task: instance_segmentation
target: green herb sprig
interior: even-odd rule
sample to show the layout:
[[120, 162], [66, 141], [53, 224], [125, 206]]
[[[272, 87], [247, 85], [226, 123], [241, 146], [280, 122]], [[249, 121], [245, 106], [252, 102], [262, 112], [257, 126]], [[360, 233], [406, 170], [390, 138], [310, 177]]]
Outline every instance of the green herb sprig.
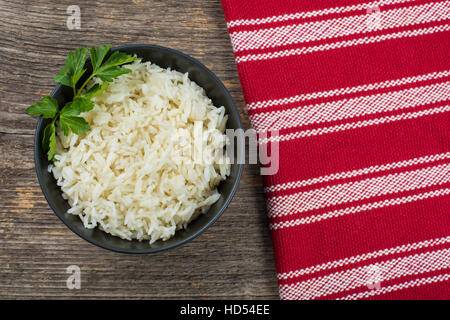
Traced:
[[[42, 144], [43, 149], [47, 154], [48, 161], [53, 161], [56, 149], [56, 122], [59, 118], [59, 125], [65, 136], [71, 131], [76, 134], [85, 133], [91, 129], [89, 125], [83, 117], [79, 116], [81, 113], [89, 111], [94, 108], [94, 103], [92, 99], [107, 88], [108, 84], [114, 80], [118, 76], [131, 72], [131, 70], [121, 66], [121, 65], [135, 61], [137, 58], [125, 53], [118, 51], [113, 52], [105, 62], [105, 58], [111, 47], [109, 44], [95, 48], [79, 48], [74, 51], [69, 53], [66, 59], [66, 64], [58, 73], [54, 78], [55, 81], [73, 89], [73, 99], [65, 104], [61, 110], [60, 110], [57, 100], [49, 96], [42, 97], [42, 100], [28, 107], [25, 111], [31, 115], [37, 115], [52, 120], [44, 129]], [[78, 86], [80, 80], [87, 71], [85, 67], [88, 56], [88, 52], [90, 53], [92, 72], [80, 86]], [[95, 84], [88, 90], [84, 89], [93, 77], [97, 77], [102, 80], [102, 84]]]

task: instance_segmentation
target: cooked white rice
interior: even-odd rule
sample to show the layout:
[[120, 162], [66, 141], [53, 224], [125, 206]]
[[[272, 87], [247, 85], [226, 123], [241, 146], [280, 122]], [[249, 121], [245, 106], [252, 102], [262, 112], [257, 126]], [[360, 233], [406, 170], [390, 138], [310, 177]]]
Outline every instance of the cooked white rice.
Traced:
[[[86, 228], [98, 227], [106, 232], [124, 239], [150, 240], [151, 243], [159, 239], [166, 240], [172, 237], [176, 230], [185, 227], [220, 198], [216, 186], [230, 174], [230, 163], [228, 157], [220, 161], [226, 141], [225, 130], [227, 118], [223, 107], [216, 108], [197, 84], [189, 80], [188, 75], [168, 69], [164, 69], [150, 63], [136, 62], [127, 66], [132, 72], [116, 78], [103, 93], [95, 98], [95, 109], [81, 115], [90, 123], [91, 129], [86, 135], [76, 135], [71, 133], [67, 136], [57, 129], [57, 147], [54, 165], [50, 168], [71, 208], [68, 212], [80, 217]], [[198, 157], [200, 150], [203, 155], [202, 160]], [[195, 144], [194, 137], [200, 137]]]

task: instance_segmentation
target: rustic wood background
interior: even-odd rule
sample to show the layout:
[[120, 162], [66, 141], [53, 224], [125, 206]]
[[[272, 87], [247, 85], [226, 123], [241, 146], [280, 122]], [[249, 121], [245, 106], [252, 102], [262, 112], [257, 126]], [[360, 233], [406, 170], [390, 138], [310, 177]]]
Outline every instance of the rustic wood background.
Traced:
[[[58, 1], [0, 0], [0, 59], [3, 65], [0, 69], [0, 298], [114, 298], [135, 299], [140, 298], [209, 299], [220, 298], [253, 299], [278, 298], [274, 262], [267, 221], [261, 180], [256, 166], [246, 166], [237, 194], [225, 214], [205, 233], [193, 241], [181, 247], [153, 255], [127, 255], [110, 252], [87, 243], [69, 230], [52, 212], [42, 194], [35, 175], [33, 159], [33, 138], [37, 119], [24, 113], [25, 108], [49, 93], [55, 85], [52, 78], [63, 64], [68, 50], [83, 46], [94, 46], [107, 43], [114, 45], [141, 43], [157, 44], [177, 49], [200, 60], [219, 77], [230, 91], [239, 108], [244, 125], [249, 126], [220, 0], [151, 0]], [[81, 269], [81, 290], [66, 289], [66, 267], [77, 264]], [[66, 23], [68, 17], [67, 6], [77, 4], [81, 9], [81, 30], [68, 30]]]

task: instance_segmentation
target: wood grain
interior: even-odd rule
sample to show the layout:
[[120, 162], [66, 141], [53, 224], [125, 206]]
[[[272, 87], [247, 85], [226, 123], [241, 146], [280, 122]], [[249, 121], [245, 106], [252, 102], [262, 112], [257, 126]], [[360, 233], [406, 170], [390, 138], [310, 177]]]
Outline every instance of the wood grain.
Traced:
[[[249, 126], [221, 6], [219, 0], [177, 0], [39, 1], [0, 1], [0, 58], [3, 64], [0, 76], [0, 298], [100, 298], [135, 299], [148, 298], [203, 299], [226, 298], [235, 299], [278, 298], [273, 255], [267, 223], [261, 179], [256, 166], [246, 166], [238, 191], [227, 211], [208, 231], [193, 241], [181, 247], [154, 255], [123, 255], [97, 248], [78, 237], [59, 221], [47, 205], [36, 179], [33, 160], [33, 136], [37, 119], [23, 113], [25, 108], [50, 92], [55, 84], [51, 78], [63, 64], [67, 51], [79, 47], [110, 43], [116, 45], [139, 43], [159, 44], [180, 50], [200, 60], [219, 77], [230, 91], [239, 108], [245, 127]], [[81, 290], [66, 289], [66, 268], [74, 264], [81, 268]], [[68, 30], [66, 8], [74, 3], [81, 7], [81, 30]]]

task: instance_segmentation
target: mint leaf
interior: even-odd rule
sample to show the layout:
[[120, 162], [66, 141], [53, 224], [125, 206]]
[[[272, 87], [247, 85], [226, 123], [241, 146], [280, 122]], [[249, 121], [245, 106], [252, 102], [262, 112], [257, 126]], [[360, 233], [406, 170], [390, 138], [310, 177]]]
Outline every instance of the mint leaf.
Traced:
[[93, 69], [94, 73], [96, 72], [102, 63], [106, 55], [110, 49], [112, 45], [106, 44], [108, 45], [100, 46], [97, 48], [91, 48], [90, 50], [91, 62]]
[[43, 135], [42, 144], [44, 151], [48, 153], [47, 154], [48, 161], [52, 161], [56, 152], [56, 142], [55, 129], [55, 125], [53, 121], [45, 127]]
[[55, 117], [57, 113], [59, 108], [57, 100], [48, 96], [44, 96], [42, 100], [33, 105], [29, 106], [25, 111], [31, 115], [42, 115], [44, 118], [51, 119]]
[[73, 133], [77, 134], [84, 133], [88, 132], [90, 130], [90, 126], [89, 125], [84, 118], [76, 116], [71, 115], [67, 115], [61, 114], [60, 119], [60, 126], [66, 136], [68, 135], [70, 129]]
[[55, 81], [62, 84], [70, 87], [75, 88], [76, 85], [79, 79], [82, 77], [86, 70], [84, 67], [87, 60], [87, 56], [88, 50], [87, 48], [78, 48], [73, 52], [69, 52], [69, 53], [66, 59], [66, 64], [58, 73], [54, 78]]

